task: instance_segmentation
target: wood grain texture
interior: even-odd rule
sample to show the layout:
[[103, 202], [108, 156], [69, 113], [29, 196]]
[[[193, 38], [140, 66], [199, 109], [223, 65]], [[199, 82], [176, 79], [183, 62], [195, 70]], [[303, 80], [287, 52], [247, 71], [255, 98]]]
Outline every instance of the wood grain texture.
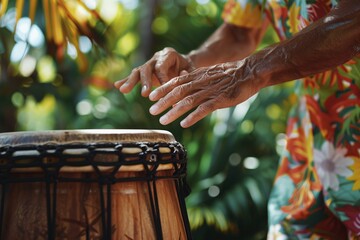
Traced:
[[[102, 239], [103, 234], [101, 220], [100, 189], [97, 183], [64, 183], [58, 183], [57, 192], [56, 221], [56, 239], [86, 239], [86, 230], [92, 239]], [[6, 194], [3, 232], [1, 239], [17, 240], [24, 239], [47, 239], [46, 192], [44, 183], [17, 183], [10, 185]], [[149, 190], [146, 182], [141, 181], [137, 182], [126, 182], [113, 184], [111, 188], [111, 203], [112, 239], [156, 239], [155, 230], [155, 223], [151, 211]], [[177, 197], [174, 180], [168, 179], [156, 180], [160, 212], [160, 216], [164, 239], [187, 239]], [[142, 172], [119, 172], [117, 177], [133, 177], [140, 176]], [[82, 178], [84, 173], [63, 173], [69, 176]], [[164, 176], [171, 174], [171, 170], [159, 172], [159, 174]], [[106, 186], [101, 188], [106, 197]], [[28, 177], [22, 173], [20, 177]]]
[[[42, 180], [45, 174], [37, 169], [25, 168], [20, 171], [11, 171], [11, 178], [19, 180], [19, 183], [12, 183], [6, 184], [5, 195], [2, 197], [2, 190], [5, 185], [0, 184], [0, 199], [4, 196], [5, 202], [1, 239], [7, 240], [38, 239], [48, 239], [47, 201], [46, 186], [44, 182], [27, 182], [27, 179], [37, 177]], [[101, 216], [101, 205], [100, 196], [102, 191], [106, 203], [107, 185], [100, 186], [98, 182], [66, 182], [58, 181], [56, 190], [56, 226], [53, 231], [57, 239], [75, 239], [84, 240], [88, 234], [90, 239], [103, 239], [103, 226]], [[155, 223], [152, 212], [150, 202], [151, 195], [146, 181], [128, 181], [111, 184], [111, 239], [121, 240], [138, 239], [150, 240], [156, 239], [155, 228]], [[87, 144], [91, 143], [112, 142], [120, 143], [125, 142], [174, 142], [175, 140], [171, 133], [159, 130], [71, 130], [67, 131], [21, 132], [0, 134], [0, 147], [5, 146], [77, 143]], [[156, 188], [158, 196], [162, 229], [164, 239], [186, 239], [184, 222], [182, 218], [174, 179], [156, 179]], [[94, 179], [100, 178], [90, 165], [80, 167], [63, 167], [68, 169], [59, 173], [59, 178]], [[117, 179], [144, 177], [146, 173], [142, 165], [127, 166], [114, 174]], [[174, 166], [170, 164], [160, 164], [155, 175], [170, 177], [174, 172]], [[94, 161], [101, 161], [111, 163], [117, 159], [117, 155], [99, 155], [94, 156]], [[140, 148], [122, 148], [123, 154], [142, 152]], [[100, 168], [102, 175], [112, 170], [112, 166]], [[169, 148], [163, 147], [158, 149], [160, 153], [169, 153]], [[58, 161], [54, 155], [51, 159], [44, 159], [44, 161]], [[50, 200], [55, 196], [51, 187]], [[79, 157], [74, 156], [74, 161], [83, 160]], [[150, 190], [154, 191], [151, 184]], [[27, 154], [33, 154], [30, 150]], [[109, 207], [105, 205], [105, 210]]]

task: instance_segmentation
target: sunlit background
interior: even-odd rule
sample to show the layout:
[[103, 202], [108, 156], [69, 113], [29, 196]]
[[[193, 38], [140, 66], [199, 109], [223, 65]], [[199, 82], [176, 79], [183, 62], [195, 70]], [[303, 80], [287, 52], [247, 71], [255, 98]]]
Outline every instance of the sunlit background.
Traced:
[[[224, 0], [78, 0], [10, 1], [2, 0], [0, 7], [0, 132], [33, 130], [101, 128], [114, 129], [120, 128], [162, 129], [170, 131], [187, 149], [189, 158], [188, 181], [193, 191], [187, 199], [187, 206], [194, 239], [264, 239], [267, 231], [267, 220], [266, 205], [279, 156], [285, 143], [284, 135], [287, 111], [292, 102], [291, 85], [283, 85], [279, 87], [269, 87], [247, 101], [233, 108], [219, 110], [189, 129], [181, 129], [178, 121], [165, 127], [158, 124], [158, 117], [151, 116], [148, 112], [151, 102], [141, 97], [139, 88], [128, 95], [121, 95], [113, 86], [113, 82], [127, 76], [133, 68], [143, 63], [157, 51], [165, 47], [172, 47], [184, 54], [200, 45], [222, 22], [220, 17]], [[275, 42], [274, 33], [270, 30], [259, 48]]]

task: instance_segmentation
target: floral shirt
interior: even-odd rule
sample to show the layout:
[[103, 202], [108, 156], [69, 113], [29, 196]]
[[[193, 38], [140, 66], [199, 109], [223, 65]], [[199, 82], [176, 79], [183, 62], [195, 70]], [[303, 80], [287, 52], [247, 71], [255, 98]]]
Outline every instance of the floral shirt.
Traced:
[[[281, 158], [268, 206], [269, 216], [269, 228], [268, 239], [356, 239], [360, 234], [360, 65], [360, 59], [356, 57], [345, 64], [324, 72], [307, 77], [296, 82], [296, 91], [297, 100], [292, 109], [289, 116], [287, 131], [287, 143], [286, 148]], [[260, 27], [265, 18], [269, 19], [281, 41], [289, 38], [313, 22], [323, 17], [338, 3], [334, 0], [229, 0], [225, 6], [223, 16], [225, 22], [245, 27]]]

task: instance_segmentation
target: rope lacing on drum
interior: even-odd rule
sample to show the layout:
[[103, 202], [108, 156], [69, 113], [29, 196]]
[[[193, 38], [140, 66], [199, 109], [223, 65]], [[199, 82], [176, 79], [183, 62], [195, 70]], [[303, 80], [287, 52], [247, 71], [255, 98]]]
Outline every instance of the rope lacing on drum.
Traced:
[[[103, 239], [111, 239], [111, 235], [114, 230], [111, 221], [111, 186], [119, 182], [136, 181], [146, 181], [151, 198], [151, 207], [154, 220], [157, 224], [156, 231], [157, 239], [163, 239], [161, 224], [160, 212], [156, 187], [156, 181], [160, 179], [174, 179], [177, 192], [179, 196], [180, 206], [181, 211], [185, 224], [187, 239], [191, 238], [184, 198], [190, 192], [185, 180], [186, 172], [186, 152], [181, 144], [175, 142], [170, 144], [161, 142], [157, 143], [105, 143], [87, 144], [80, 143], [60, 144], [1, 146], [0, 149], [0, 184], [1, 188], [0, 209], [0, 239], [3, 224], [4, 208], [9, 184], [13, 183], [34, 182], [42, 182], [46, 184], [46, 197], [48, 228], [48, 239], [52, 240], [56, 238], [56, 204], [57, 184], [60, 182], [97, 182], [99, 185], [99, 190], [101, 206], [101, 220], [103, 228]], [[71, 177], [62, 175], [61, 171], [67, 167], [83, 167], [86, 166], [91, 166], [98, 177], [90, 176], [86, 178]], [[120, 178], [115, 175], [124, 166], [143, 165], [145, 170], [145, 174], [133, 177]], [[42, 175], [19, 177], [12, 174], [14, 172], [23, 170], [27, 168], [37, 169]], [[172, 164], [174, 173], [170, 176], [161, 176], [157, 175], [157, 169], [161, 166], [167, 164]], [[115, 156], [113, 161], [109, 162], [99, 160], [97, 156], [111, 156]], [[123, 150], [131, 148], [141, 149], [140, 153], [124, 153]], [[91, 239], [91, 234], [87, 227], [86, 234], [86, 239]], [[112, 167], [111, 171], [104, 172], [100, 169], [106, 167]], [[169, 151], [165, 153], [160, 153], [160, 148], [167, 148]], [[104, 192], [104, 185], [106, 188], [106, 195]]]

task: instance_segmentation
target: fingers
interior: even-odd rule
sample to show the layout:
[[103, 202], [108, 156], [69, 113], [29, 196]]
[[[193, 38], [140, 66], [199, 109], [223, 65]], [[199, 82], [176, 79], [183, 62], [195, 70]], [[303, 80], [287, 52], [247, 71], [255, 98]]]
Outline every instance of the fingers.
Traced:
[[134, 69], [133, 70], [130, 75], [126, 78], [118, 81], [114, 83], [114, 86], [119, 89], [121, 93], [127, 93], [131, 91], [135, 86], [138, 82], [141, 82], [142, 86], [141, 92], [142, 96], [147, 97], [150, 93], [152, 86], [153, 78], [154, 80], [153, 73], [154, 61], [149, 61], [142, 66]]
[[118, 89], [127, 81], [127, 78], [120, 80], [115, 82], [114, 84], [115, 88], [119, 88]]
[[166, 48], [159, 52], [155, 53], [153, 57], [149, 61], [143, 65], [139, 67], [134, 69], [128, 77], [115, 83], [114, 86], [118, 88], [123, 93], [127, 93], [131, 91], [138, 82], [141, 82], [142, 86], [141, 92], [142, 96], [147, 97], [150, 93], [153, 81], [155, 83], [160, 82], [160, 84], [163, 84], [179, 74], [179, 59], [178, 59], [181, 55], [177, 53], [174, 49], [170, 48]]
[[204, 97], [205, 93], [201, 91], [186, 97], [172, 106], [174, 107], [170, 110], [164, 115], [159, 120], [161, 124], [166, 125], [174, 121], [187, 112], [200, 104], [204, 101]]
[[[194, 108], [197, 108], [179, 123], [184, 128], [190, 127], [211, 113], [216, 109], [217, 104], [215, 99], [208, 99], [205, 91], [200, 91], [191, 95], [184, 98], [184, 99], [173, 105], [173, 108], [164, 115], [159, 120], [161, 124], [166, 125], [174, 121], [185, 114], [187, 112]], [[172, 104], [172, 100], [164, 100], [159, 103], [158, 109], [159, 113], [164, 109], [166, 109], [171, 102]], [[152, 113], [150, 108], [150, 112]]]
[[165, 49], [161, 51], [158, 57], [157, 61], [154, 67], [156, 76], [159, 80], [162, 85], [174, 77], [178, 76], [179, 72], [179, 58], [180, 56], [174, 49], [170, 48], [165, 48]]
[[153, 77], [153, 65], [155, 65], [151, 62], [148, 63], [143, 65], [140, 69], [140, 80], [142, 85], [141, 94], [144, 97], [148, 97], [150, 93], [152, 87]]
[[216, 103], [217, 95], [212, 94], [201, 86], [197, 86], [190, 80], [191, 76], [182, 76], [174, 79], [152, 92], [149, 97], [152, 100], [158, 100], [149, 110], [152, 115], [157, 115], [172, 107], [172, 109], [162, 116], [159, 120], [161, 124], [166, 125], [174, 121], [192, 109], [197, 108], [191, 113], [180, 123], [182, 127], [186, 128], [191, 126], [215, 110], [217, 105], [221, 105], [220, 103]]
[[[167, 105], [171, 106], [171, 105], [176, 103], [178, 101], [171, 103], [170, 102], [171, 100], [176, 99], [180, 99], [180, 97], [185, 97], [185, 94], [187, 94], [191, 93], [193, 87], [191, 83], [191, 76], [189, 75], [184, 75], [179, 77], [175, 78], [161, 86], [156, 89], [150, 93], [149, 98], [152, 101], [156, 101], [160, 100], [156, 105], [160, 102], [160, 104], [163, 102], [167, 102]], [[161, 100], [166, 94], [168, 98], [162, 99]]]
[[216, 110], [215, 104], [215, 100], [211, 100], [213, 101], [208, 101], [198, 106], [196, 110], [189, 114], [185, 119], [180, 122], [180, 124], [183, 128], [187, 128], [193, 125], [199, 121], [204, 118], [215, 110]]
[[119, 88], [119, 91], [123, 93], [126, 93], [130, 92], [139, 81], [140, 77], [140, 73], [138, 69], [136, 67], [128, 77], [122, 80], [115, 82], [115, 87]]

